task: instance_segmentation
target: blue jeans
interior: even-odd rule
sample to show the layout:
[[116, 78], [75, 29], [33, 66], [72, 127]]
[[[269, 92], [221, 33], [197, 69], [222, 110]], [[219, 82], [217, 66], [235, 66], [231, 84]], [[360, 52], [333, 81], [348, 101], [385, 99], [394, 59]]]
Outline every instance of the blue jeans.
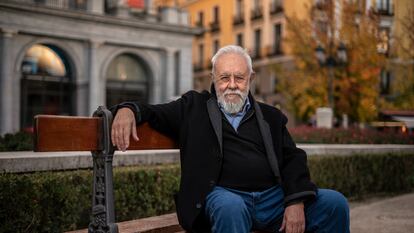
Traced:
[[[212, 228], [212, 233], [247, 233], [253, 230], [262, 230], [270, 232], [277, 232], [281, 226], [284, 212], [284, 194], [281, 186], [276, 186], [262, 192], [245, 192], [227, 188], [216, 186], [212, 192], [206, 197], [205, 213], [208, 218]], [[349, 233], [349, 208], [346, 198], [340, 193], [333, 190], [325, 189], [318, 189], [317, 196], [315, 200], [305, 205], [306, 232], [329, 233]]]

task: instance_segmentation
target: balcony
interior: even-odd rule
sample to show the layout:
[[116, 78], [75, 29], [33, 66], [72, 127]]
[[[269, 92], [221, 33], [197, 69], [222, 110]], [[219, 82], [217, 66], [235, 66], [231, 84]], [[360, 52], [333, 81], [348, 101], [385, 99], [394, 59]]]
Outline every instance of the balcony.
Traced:
[[201, 62], [197, 62], [199, 63], [194, 63], [193, 66], [193, 71], [195, 72], [199, 72], [203, 70], [203, 63]]
[[214, 21], [210, 23], [210, 30], [213, 34], [213, 32], [217, 32], [220, 31], [220, 26], [219, 21]]
[[243, 13], [242, 13], [238, 15], [235, 15], [233, 18], [233, 24], [234, 26], [244, 24], [244, 20]]
[[251, 10], [251, 20], [255, 20], [264, 18], [263, 17], [263, 13], [261, 5], [260, 7], [255, 7], [255, 8]]
[[283, 5], [281, 0], [276, 0], [272, 1], [272, 2], [270, 6], [270, 14], [273, 15], [283, 12]]
[[87, 9], [87, 0], [6, 0], [3, 2], [17, 3], [23, 5], [33, 5], [39, 7], [46, 7], [58, 9], [69, 10], [75, 10], [86, 11]]
[[275, 44], [272, 46], [267, 46], [266, 49], [266, 54], [268, 57], [272, 57], [279, 56], [283, 55], [283, 52], [280, 44]]
[[202, 21], [198, 20], [200, 21], [196, 21], [194, 26], [197, 27], [203, 28], [202, 27], [204, 26]]
[[262, 55], [260, 47], [259, 49], [254, 49], [252, 52], [252, 59], [259, 59], [263, 56]]
[[394, 14], [394, 13], [391, 8], [377, 8], [375, 11], [375, 13], [383, 16], [393, 16]]

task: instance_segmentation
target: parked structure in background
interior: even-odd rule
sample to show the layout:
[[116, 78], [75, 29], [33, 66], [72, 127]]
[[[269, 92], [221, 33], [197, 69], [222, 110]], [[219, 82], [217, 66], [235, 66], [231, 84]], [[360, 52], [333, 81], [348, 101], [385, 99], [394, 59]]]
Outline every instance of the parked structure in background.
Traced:
[[193, 87], [191, 60], [192, 56], [191, 46], [193, 36], [202, 30], [190, 27], [187, 22], [187, 15], [179, 10], [166, 8], [159, 12], [155, 11], [151, 0], [61, 0], [57, 1], [47, 0], [2, 0], [0, 4], [0, 49], [0, 135], [32, 127], [33, 116], [37, 114], [89, 115], [100, 105], [110, 106], [121, 101], [136, 100], [152, 103], [158, 103], [168, 101]]

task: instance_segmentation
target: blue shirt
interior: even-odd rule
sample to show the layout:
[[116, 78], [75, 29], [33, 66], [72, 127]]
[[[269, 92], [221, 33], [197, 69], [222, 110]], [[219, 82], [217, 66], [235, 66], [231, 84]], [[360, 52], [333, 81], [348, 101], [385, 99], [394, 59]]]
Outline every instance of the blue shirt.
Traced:
[[237, 128], [239, 127], [241, 121], [246, 114], [248, 110], [249, 110], [251, 105], [248, 96], [244, 105], [242, 111], [239, 112], [235, 114], [229, 114], [225, 112], [223, 107], [219, 103], [220, 109], [224, 114], [229, 123], [230, 123], [236, 132], [237, 132]]

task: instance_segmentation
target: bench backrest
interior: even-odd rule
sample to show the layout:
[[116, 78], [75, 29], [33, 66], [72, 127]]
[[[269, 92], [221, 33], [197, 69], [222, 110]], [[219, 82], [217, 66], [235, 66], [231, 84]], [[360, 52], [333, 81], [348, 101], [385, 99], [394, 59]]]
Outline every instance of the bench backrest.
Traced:
[[[93, 114], [95, 117], [77, 117], [42, 115], [36, 115], [34, 121], [34, 151], [39, 152], [72, 151], [91, 151], [93, 158], [93, 187], [92, 210], [92, 218], [88, 228], [88, 232], [103, 232], [118, 233], [118, 228], [115, 222], [113, 190], [112, 162], [113, 154], [116, 149], [112, 145], [110, 136], [110, 132], [112, 124], [112, 113], [102, 106]], [[158, 149], [173, 149], [177, 148], [177, 144], [170, 138], [154, 130], [147, 124], [143, 124], [137, 127], [138, 137], [141, 139], [137, 142], [131, 139], [129, 150]]]

